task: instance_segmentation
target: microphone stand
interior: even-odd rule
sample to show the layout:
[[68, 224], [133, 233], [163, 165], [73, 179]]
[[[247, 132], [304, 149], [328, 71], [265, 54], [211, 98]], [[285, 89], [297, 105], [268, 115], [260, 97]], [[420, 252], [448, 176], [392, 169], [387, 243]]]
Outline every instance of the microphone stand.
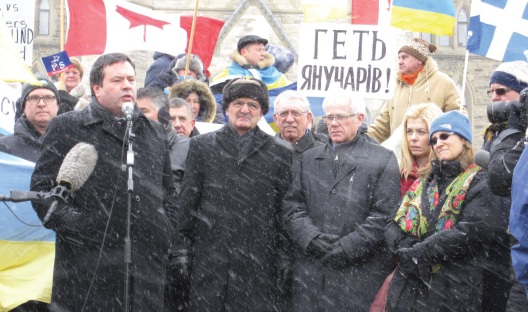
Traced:
[[126, 170], [128, 174], [127, 189], [127, 211], [126, 232], [124, 248], [124, 289], [124, 311], [127, 312], [131, 311], [130, 308], [130, 267], [132, 263], [131, 254], [131, 220], [132, 198], [134, 188], [133, 183], [133, 176], [134, 156], [133, 145], [135, 136], [132, 132], [132, 127], [133, 123], [132, 120], [127, 118], [127, 123], [125, 135], [127, 146], [128, 146], [126, 156]]

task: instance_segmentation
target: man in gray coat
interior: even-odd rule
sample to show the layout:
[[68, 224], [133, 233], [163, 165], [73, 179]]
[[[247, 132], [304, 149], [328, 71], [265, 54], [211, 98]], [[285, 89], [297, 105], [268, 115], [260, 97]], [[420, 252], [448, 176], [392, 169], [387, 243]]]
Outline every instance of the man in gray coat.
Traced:
[[282, 226], [280, 210], [283, 198], [291, 182], [291, 152], [276, 139], [260, 130], [256, 123], [269, 110], [269, 99], [266, 85], [258, 79], [236, 78], [227, 83], [223, 91], [223, 108], [230, 120], [222, 129], [191, 138], [186, 170], [178, 203], [183, 215], [180, 224], [180, 231], [192, 258], [189, 311], [286, 311], [288, 307], [285, 280], [289, 271], [286, 260], [289, 250], [287, 236]]
[[392, 258], [385, 248], [383, 234], [386, 221], [397, 208], [399, 197], [399, 177], [397, 161], [392, 152], [378, 145], [369, 142], [366, 136], [357, 134], [364, 118], [363, 110], [347, 93], [325, 98], [323, 105], [325, 113], [324, 119], [328, 126], [331, 142], [307, 151], [301, 155], [299, 168], [295, 171], [292, 187], [284, 199], [283, 216], [285, 226], [291, 235], [298, 252], [294, 267], [293, 280], [293, 311], [367, 311], [381, 285], [393, 267]]

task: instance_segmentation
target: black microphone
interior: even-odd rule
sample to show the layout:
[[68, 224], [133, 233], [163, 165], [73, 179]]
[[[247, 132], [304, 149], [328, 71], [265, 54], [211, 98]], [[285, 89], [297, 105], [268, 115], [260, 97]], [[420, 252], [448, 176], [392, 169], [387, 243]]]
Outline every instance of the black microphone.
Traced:
[[98, 155], [94, 147], [89, 144], [81, 142], [75, 145], [67, 154], [64, 159], [60, 168], [56, 179], [58, 186], [53, 189], [50, 196], [55, 198], [55, 199], [48, 210], [42, 222], [44, 226], [49, 220], [56, 209], [59, 201], [65, 201], [69, 195], [70, 192], [80, 189], [93, 172], [97, 161]]
[[474, 158], [474, 162], [478, 165], [483, 168], [488, 169], [490, 161], [490, 153], [487, 151], [483, 150], [479, 150], [475, 153]]
[[132, 119], [132, 115], [134, 108], [134, 103], [132, 102], [127, 102], [122, 104], [122, 111], [127, 121], [129, 121]]

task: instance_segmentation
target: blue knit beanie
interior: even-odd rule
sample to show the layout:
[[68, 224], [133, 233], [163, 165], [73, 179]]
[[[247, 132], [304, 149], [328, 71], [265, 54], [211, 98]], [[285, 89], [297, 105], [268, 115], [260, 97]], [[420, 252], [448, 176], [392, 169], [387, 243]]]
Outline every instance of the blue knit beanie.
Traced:
[[441, 131], [444, 132], [453, 132], [459, 135], [471, 143], [472, 143], [472, 133], [468, 117], [456, 109], [442, 114], [438, 116], [433, 120], [431, 124], [430, 135], [429, 139], [431, 139], [434, 133]]

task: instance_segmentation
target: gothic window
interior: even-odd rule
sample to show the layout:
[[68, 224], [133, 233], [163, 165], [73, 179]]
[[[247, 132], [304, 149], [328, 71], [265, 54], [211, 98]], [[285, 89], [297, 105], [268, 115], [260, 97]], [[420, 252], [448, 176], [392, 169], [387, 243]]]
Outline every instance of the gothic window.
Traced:
[[462, 47], [465, 47], [467, 42], [468, 24], [468, 17], [465, 9], [463, 8], [462, 8], [458, 16], [458, 45]]
[[49, 35], [50, 10], [49, 1], [50, 0], [41, 0], [39, 8], [39, 17], [38, 21], [39, 29], [38, 31], [39, 35]]

